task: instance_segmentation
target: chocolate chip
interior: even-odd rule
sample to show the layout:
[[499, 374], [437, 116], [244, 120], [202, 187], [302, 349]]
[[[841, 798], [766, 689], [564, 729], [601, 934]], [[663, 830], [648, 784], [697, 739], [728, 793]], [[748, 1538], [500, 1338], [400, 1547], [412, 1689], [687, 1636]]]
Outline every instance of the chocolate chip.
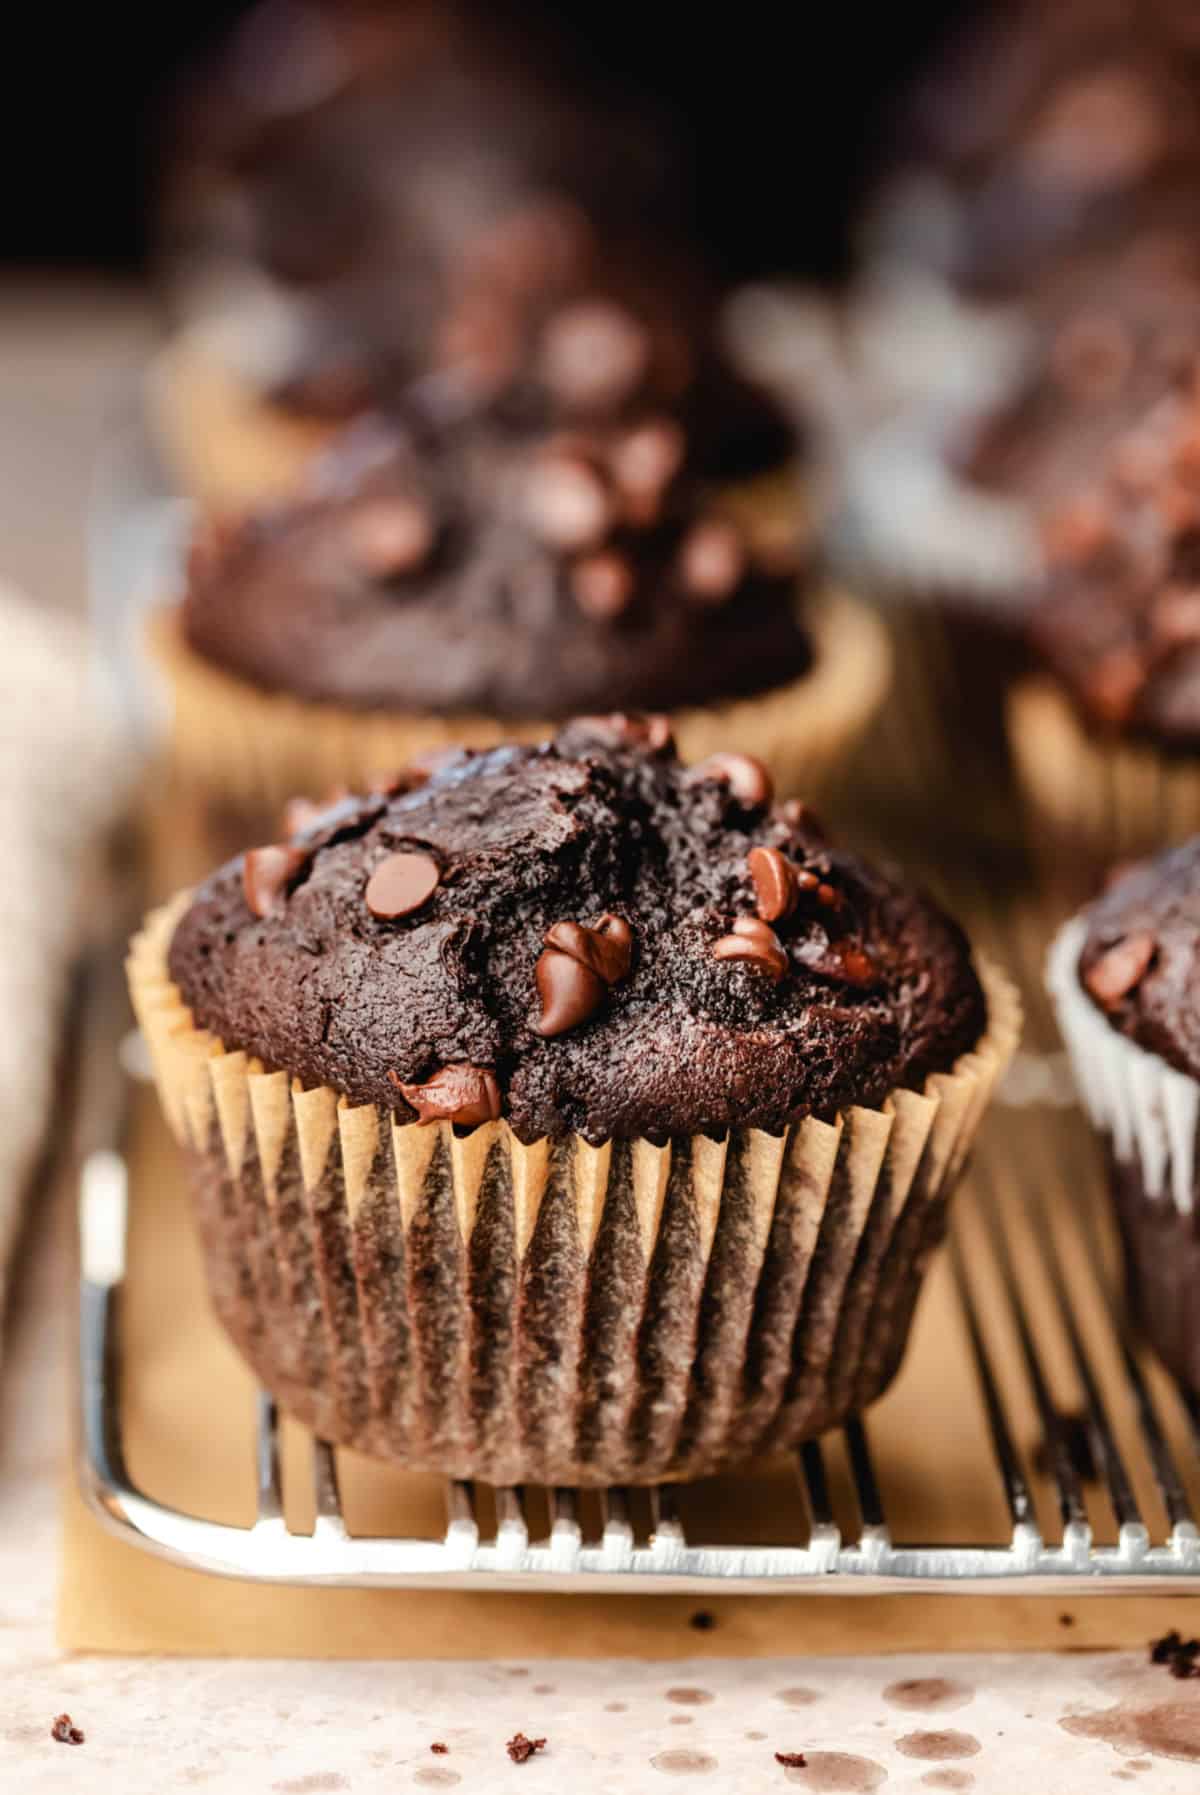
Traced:
[[787, 917], [795, 907], [799, 891], [794, 868], [779, 851], [771, 848], [755, 847], [747, 855], [747, 863], [756, 894], [758, 916], [768, 923]]
[[777, 1751], [774, 1755], [777, 1762], [781, 1765], [788, 1768], [804, 1768], [808, 1762], [803, 1752], [781, 1752]]
[[288, 887], [306, 865], [309, 857], [305, 850], [289, 845], [272, 845], [246, 852], [243, 863], [243, 892], [249, 908], [256, 917], [265, 919], [281, 906], [286, 897]]
[[548, 454], [540, 458], [529, 473], [525, 498], [526, 514], [532, 529], [548, 546], [564, 552], [576, 552], [596, 547], [604, 540], [613, 522], [613, 504], [600, 474], [584, 460], [561, 454]]
[[644, 423], [622, 435], [610, 449], [609, 464], [613, 477], [625, 503], [626, 514], [631, 522], [643, 528], [657, 520], [665, 493], [683, 461], [686, 440], [682, 429], [672, 418], [655, 418]]
[[1200, 587], [1172, 585], [1165, 588], [1155, 599], [1151, 611], [1151, 626], [1155, 644], [1165, 647], [1182, 646], [1200, 642]]
[[575, 564], [571, 574], [571, 585], [576, 602], [583, 613], [597, 621], [610, 621], [626, 610], [634, 594], [635, 583], [633, 569], [627, 560], [616, 552], [606, 551], [589, 556]]
[[543, 941], [547, 947], [569, 955], [610, 985], [626, 978], [631, 967], [633, 935], [629, 923], [610, 913], [605, 915], [595, 927], [589, 927], [572, 920], [556, 923], [547, 930]]
[[756, 757], [734, 752], [719, 752], [692, 768], [692, 775], [696, 780], [713, 779], [726, 783], [735, 798], [746, 807], [757, 807], [769, 803], [773, 794], [773, 784], [767, 768]]
[[687, 596], [701, 604], [714, 605], [722, 603], [734, 592], [745, 570], [746, 552], [740, 532], [729, 520], [709, 519], [695, 525], [684, 540], [679, 555], [679, 577]]
[[427, 854], [416, 852], [395, 852], [375, 866], [365, 888], [365, 902], [372, 915], [382, 920], [391, 920], [408, 915], [422, 907], [434, 893], [440, 881], [440, 870], [435, 860]]
[[85, 1733], [73, 1723], [70, 1715], [64, 1712], [54, 1718], [51, 1729], [51, 1737], [57, 1742], [64, 1743], [74, 1746], [81, 1746], [85, 1741]]
[[449, 1748], [447, 1744], [438, 1740], [430, 1744], [430, 1752], [435, 1755], [448, 1755]]
[[765, 922], [753, 917], [739, 917], [732, 926], [732, 932], [716, 941], [712, 951], [715, 959], [744, 963], [765, 974], [774, 982], [779, 982], [788, 970], [787, 958], [777, 937]]
[[791, 829], [799, 829], [819, 840], [826, 840], [826, 831], [809, 806], [800, 798], [789, 798], [784, 801], [781, 807], [781, 815]]
[[877, 981], [878, 975], [876, 965], [870, 956], [862, 949], [849, 946], [840, 946], [835, 954], [840, 974], [849, 984], [861, 987], [869, 986]]
[[506, 1751], [514, 1763], [524, 1763], [536, 1753], [544, 1749], [547, 1742], [545, 1738], [529, 1739], [519, 1731], [506, 1743]]
[[537, 1033], [548, 1038], [568, 1031], [589, 1019], [604, 1001], [606, 982], [586, 965], [569, 953], [548, 949], [539, 956], [535, 971], [535, 980], [542, 1009], [535, 1027]]
[[541, 361], [543, 375], [554, 396], [568, 408], [589, 411], [608, 409], [629, 397], [642, 380], [648, 368], [651, 350], [649, 332], [633, 315], [615, 303], [598, 299], [581, 301], [560, 311], [550, 322], [543, 337]]
[[674, 741], [669, 717], [662, 713], [645, 714], [614, 712], [603, 715], [586, 715], [574, 718], [568, 728], [615, 747], [642, 746], [655, 753], [673, 751]]
[[389, 1071], [388, 1077], [410, 1106], [417, 1111], [417, 1122], [423, 1124], [444, 1121], [467, 1126], [473, 1126], [498, 1119], [501, 1113], [501, 1096], [496, 1078], [490, 1070], [466, 1064], [452, 1064], [443, 1068], [426, 1081], [411, 1084], [403, 1082], [394, 1071]]
[[1147, 668], [1143, 658], [1134, 648], [1116, 648], [1101, 656], [1089, 669], [1084, 687], [1084, 696], [1090, 709], [1103, 722], [1114, 725], [1126, 724], [1132, 716], [1147, 679]]
[[818, 902], [825, 907], [839, 912], [844, 906], [844, 898], [834, 887], [827, 882], [816, 883], [815, 894]]
[[407, 496], [365, 498], [355, 504], [345, 522], [345, 539], [349, 555], [357, 570], [372, 580], [387, 580], [412, 572], [425, 562], [433, 546], [434, 526], [427, 507], [418, 500]]
[[1129, 935], [1106, 950], [1083, 974], [1084, 984], [1095, 1001], [1103, 1008], [1113, 1008], [1137, 986], [1148, 970], [1154, 958], [1157, 946], [1154, 936], [1143, 930]]

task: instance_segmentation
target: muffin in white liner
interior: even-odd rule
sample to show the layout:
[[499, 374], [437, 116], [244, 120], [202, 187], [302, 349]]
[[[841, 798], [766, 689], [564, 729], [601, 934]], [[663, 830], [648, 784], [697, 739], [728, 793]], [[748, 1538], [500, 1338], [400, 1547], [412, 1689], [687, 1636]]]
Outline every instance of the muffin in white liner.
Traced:
[[1080, 959], [1090, 931], [1086, 913], [1063, 926], [1048, 955], [1046, 979], [1082, 1103], [1107, 1145], [1112, 1190], [1123, 1247], [1130, 1308], [1165, 1365], [1189, 1390], [1200, 1390], [1200, 1233], [1197, 1228], [1196, 1197], [1197, 1128], [1200, 1123], [1200, 1082], [1118, 1030], [1080, 982]]

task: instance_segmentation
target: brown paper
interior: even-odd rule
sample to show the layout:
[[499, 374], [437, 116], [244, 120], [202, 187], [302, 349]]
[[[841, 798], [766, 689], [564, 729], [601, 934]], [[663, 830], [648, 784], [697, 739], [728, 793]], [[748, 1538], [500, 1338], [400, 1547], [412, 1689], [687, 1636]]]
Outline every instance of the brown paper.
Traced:
[[1051, 678], [1039, 676], [1022, 681], [1010, 695], [1008, 721], [1010, 743], [1017, 774], [1034, 822], [1050, 846], [1068, 844], [1083, 851], [1096, 866], [1158, 850], [1200, 831], [1200, 761], [1194, 756], [1170, 756], [1151, 744], [1090, 732], [1067, 694]]
[[584, 1486], [684, 1480], [824, 1432], [880, 1395], [902, 1354], [925, 1258], [990, 1092], [1015, 1047], [1021, 1013], [1013, 988], [985, 967], [989, 1028], [975, 1049], [918, 1093], [898, 1090], [877, 1109], [851, 1108], [833, 1124], [810, 1119], [779, 1135], [734, 1130], [726, 1141], [521, 1143], [501, 1121], [459, 1136], [449, 1124], [396, 1126], [388, 1110], [351, 1105], [330, 1088], [306, 1089], [196, 1029], [167, 973], [167, 948], [185, 897], [152, 916], [130, 950], [129, 983], [171, 1127], [186, 1149], [216, 1308], [251, 1365], [282, 1406], [320, 1434], [414, 1468], [494, 1482]]
[[[319, 794], [341, 784], [359, 788], [424, 752], [462, 743], [479, 749], [512, 740], [537, 742], [554, 733], [552, 720], [514, 720], [471, 714], [449, 716], [349, 711], [257, 688], [196, 655], [184, 641], [176, 610], [153, 617], [148, 642], [152, 664], [164, 676], [171, 715], [169, 758], [171, 771], [186, 787], [252, 809], [276, 809], [297, 793]], [[730, 747], [759, 756], [771, 768], [780, 794], [818, 795], [865, 730], [887, 691], [891, 662], [886, 630], [870, 609], [840, 594], [829, 594], [810, 606], [816, 664], [805, 677], [758, 696], [674, 712], [671, 719], [680, 756], [691, 763]]]

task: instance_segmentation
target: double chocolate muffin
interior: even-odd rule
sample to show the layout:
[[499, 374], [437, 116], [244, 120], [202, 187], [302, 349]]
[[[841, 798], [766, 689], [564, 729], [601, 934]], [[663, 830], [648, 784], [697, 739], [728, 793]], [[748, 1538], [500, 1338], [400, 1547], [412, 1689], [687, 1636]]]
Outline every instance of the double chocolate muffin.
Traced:
[[1200, 822], [1200, 609], [1196, 587], [1200, 562], [1200, 348], [1178, 343], [1172, 367], [1163, 367], [1151, 395], [1113, 431], [1100, 458], [1071, 496], [1046, 512], [1044, 530], [1049, 573], [1030, 616], [1029, 637], [1045, 671], [1023, 683], [1013, 694], [1009, 721], [1015, 757], [1036, 815], [1059, 837], [1066, 830], [1105, 859], [1150, 849], [1187, 836]]
[[307, 458], [332, 429], [432, 372], [455, 380], [463, 401], [486, 407], [514, 381], [528, 387], [552, 313], [566, 303], [618, 303], [652, 343], [672, 399], [687, 385], [720, 430], [709, 439], [729, 470], [788, 450], [777, 419], [738, 382], [718, 352], [713, 328], [721, 281], [692, 229], [688, 155], [676, 128], [642, 96], [615, 90], [591, 69], [567, 34], [525, 20], [520, 33], [463, 0], [450, 6], [316, 6], [276, 34], [299, 68], [264, 85], [249, 73], [261, 52], [261, 19], [247, 49], [239, 38], [185, 111], [165, 259], [184, 323], [155, 380], [156, 406], [185, 478], [200, 497], [224, 505], [289, 490]]
[[776, 805], [762, 764], [731, 751], [688, 769], [675, 758], [665, 718], [578, 720], [547, 744], [462, 753], [371, 796], [299, 816], [288, 840], [241, 857], [149, 921], [130, 958], [130, 983], [172, 1125], [187, 1149], [216, 1308], [266, 1387], [321, 1435], [406, 1464], [499, 1482], [592, 1483], [688, 1476], [819, 1433], [882, 1392], [900, 1361], [922, 1272], [965, 1150], [1018, 1029], [1016, 999], [1002, 979], [975, 964], [960, 930], [930, 900], [829, 844], [802, 804]]
[[1108, 1144], [1112, 1186], [1124, 1249], [1130, 1306], [1161, 1359], [1187, 1389], [1200, 1393], [1200, 1229], [1197, 1222], [1196, 1130], [1200, 1115], [1200, 1037], [1196, 996], [1200, 980], [1200, 837], [1129, 870], [1063, 931], [1051, 952], [1049, 982], [1081, 1095]]
[[[687, 417], [633, 393], [619, 409], [578, 404], [557, 428], [541, 419], [462, 417], [442, 387], [428, 387], [391, 414], [352, 426], [294, 501], [230, 523], [201, 525], [182, 608], [159, 621], [155, 645], [174, 697], [174, 762], [206, 791], [274, 807], [294, 792], [360, 784], [378, 770], [460, 739], [479, 747], [518, 734], [535, 741], [576, 710], [671, 709], [684, 754], [702, 759], [735, 727], [788, 788], [823, 775], [865, 725], [886, 686], [887, 654], [875, 622], [849, 601], [813, 602], [808, 550], [789, 515], [748, 506], [704, 477]], [[637, 354], [619, 319], [596, 309], [560, 317], [555, 345], [563, 366], [572, 363], [573, 330], [587, 343], [606, 336], [610, 355]]]

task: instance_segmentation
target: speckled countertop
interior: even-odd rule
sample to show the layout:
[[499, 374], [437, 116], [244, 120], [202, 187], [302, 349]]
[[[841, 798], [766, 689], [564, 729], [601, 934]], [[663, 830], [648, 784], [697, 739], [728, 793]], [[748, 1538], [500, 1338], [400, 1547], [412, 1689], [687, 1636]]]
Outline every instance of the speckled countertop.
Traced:
[[[1175, 1682], [1141, 1654], [780, 1660], [470, 1665], [67, 1659], [55, 1648], [53, 1621], [60, 1488], [67, 1430], [63, 1357], [70, 1284], [54, 1216], [44, 1212], [31, 1232], [4, 1334], [0, 1411], [0, 1794], [164, 1795], [175, 1790], [371, 1795], [426, 1788], [492, 1795], [552, 1790], [577, 1795], [626, 1795], [695, 1785], [740, 1795], [787, 1786], [829, 1791], [956, 1789], [985, 1795], [1096, 1795], [1115, 1781], [1158, 1795], [1190, 1795], [1200, 1787], [1200, 1682]], [[64, 285], [0, 290], [0, 499], [7, 569], [35, 592], [78, 603], [79, 532], [62, 526], [77, 510], [112, 368], [137, 342], [141, 309], [136, 298]], [[545, 1750], [519, 1766], [508, 1759], [504, 1744], [518, 1732], [547, 1739]], [[51, 1740], [51, 1720], [65, 1709], [86, 1736], [77, 1748]], [[803, 1753], [805, 1766], [782, 1767], [774, 1753]]]

